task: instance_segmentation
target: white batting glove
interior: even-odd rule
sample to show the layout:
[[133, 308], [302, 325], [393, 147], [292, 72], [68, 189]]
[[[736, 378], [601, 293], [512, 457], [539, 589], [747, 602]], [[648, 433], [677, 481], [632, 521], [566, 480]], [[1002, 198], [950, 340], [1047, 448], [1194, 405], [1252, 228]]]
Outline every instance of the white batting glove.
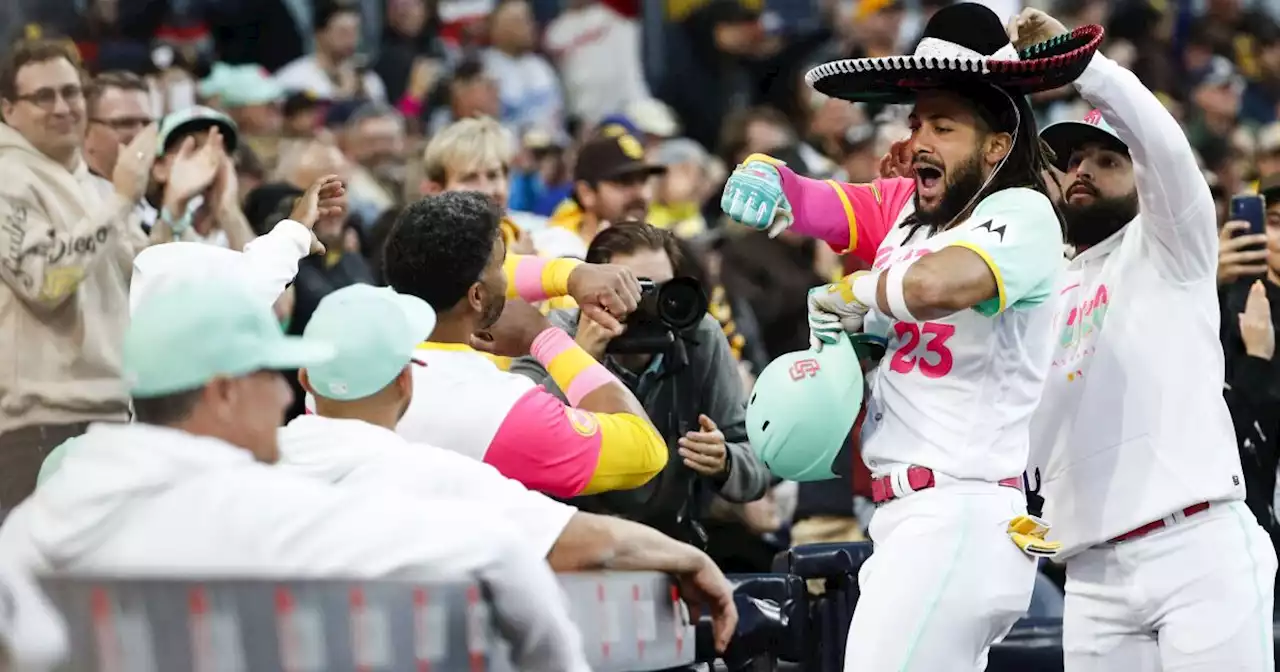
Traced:
[[860, 332], [869, 307], [860, 302], [853, 296], [851, 283], [861, 272], [849, 276], [840, 282], [812, 288], [807, 296], [808, 322], [810, 330], [810, 345], [819, 352], [823, 345], [836, 343], [840, 333], [849, 334]]

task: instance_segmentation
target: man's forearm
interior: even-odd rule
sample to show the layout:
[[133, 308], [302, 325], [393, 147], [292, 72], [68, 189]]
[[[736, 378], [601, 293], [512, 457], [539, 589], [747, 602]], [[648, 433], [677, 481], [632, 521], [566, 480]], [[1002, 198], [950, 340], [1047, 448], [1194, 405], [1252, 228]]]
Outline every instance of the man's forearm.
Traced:
[[619, 518], [579, 512], [573, 516], [546, 559], [556, 571], [616, 570], [621, 571], [658, 571], [676, 574], [697, 571], [705, 556], [691, 546], [678, 542], [647, 526]]
[[898, 320], [920, 322], [939, 319], [976, 305], [998, 295], [999, 288], [991, 268], [976, 252], [964, 247], [951, 246], [910, 262], [900, 262], [884, 270], [851, 276], [851, 289], [854, 298]]
[[235, 251], [243, 251], [246, 245], [256, 237], [250, 225], [238, 207], [227, 206], [220, 208], [217, 214], [217, 224], [227, 235], [229, 248]]

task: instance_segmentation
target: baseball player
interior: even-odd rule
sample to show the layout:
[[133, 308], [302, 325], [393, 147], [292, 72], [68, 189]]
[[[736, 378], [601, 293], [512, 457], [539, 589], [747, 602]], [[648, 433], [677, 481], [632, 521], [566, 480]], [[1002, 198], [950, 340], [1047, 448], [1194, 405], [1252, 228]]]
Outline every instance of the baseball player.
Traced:
[[[1069, 671], [1273, 671], [1272, 607], [1277, 560], [1271, 541], [1244, 503], [1245, 491], [1232, 423], [1222, 395], [1224, 368], [1216, 291], [1217, 237], [1215, 206], [1190, 146], [1176, 121], [1132, 73], [1099, 53], [1074, 84], [1083, 98], [1097, 108], [1081, 122], [1063, 122], [1044, 128], [1041, 138], [1052, 148], [1065, 175], [1060, 206], [1067, 223], [1066, 238], [1076, 249], [1063, 286], [1052, 365], [1032, 428], [1031, 474], [1041, 477], [1045, 509], [1066, 562], [1065, 668]], [[1008, 26], [1015, 45], [1052, 41], [1068, 31], [1058, 21], [1036, 10], [1026, 10]]]
[[860, 594], [846, 646], [845, 670], [983, 670], [990, 645], [1004, 636], [1029, 605], [1038, 556], [1054, 550], [1041, 539], [1045, 526], [1027, 516], [1021, 476], [1028, 461], [1030, 420], [1049, 366], [1058, 278], [1063, 265], [1061, 225], [1041, 174], [1047, 167], [1024, 94], [1067, 84], [1082, 71], [1101, 39], [1101, 29], [1091, 25], [1064, 39], [1020, 54], [1009, 43], [1001, 20], [982, 5], [961, 3], [936, 12], [914, 56], [840, 61], [819, 66], [806, 77], [822, 93], [852, 100], [914, 102], [909, 147], [914, 176], [855, 185], [806, 180], [763, 157], [751, 157], [731, 177], [721, 204], [731, 217], [752, 226], [814, 235], [869, 262], [873, 269], [809, 293], [810, 326], [818, 347], [861, 329], [887, 338], [887, 350], [875, 373], [861, 437], [863, 457], [873, 476], [873, 496], [880, 507], [869, 528], [877, 550], [859, 573]]

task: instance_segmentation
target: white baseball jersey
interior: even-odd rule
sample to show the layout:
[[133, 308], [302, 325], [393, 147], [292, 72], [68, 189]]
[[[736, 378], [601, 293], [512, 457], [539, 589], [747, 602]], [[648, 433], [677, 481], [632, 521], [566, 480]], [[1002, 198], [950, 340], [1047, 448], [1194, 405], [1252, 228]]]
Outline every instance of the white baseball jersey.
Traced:
[[955, 478], [994, 481], [1022, 475], [1027, 463], [1030, 418], [1039, 399], [1052, 348], [1055, 289], [1064, 263], [1061, 226], [1047, 197], [1031, 189], [1004, 189], [984, 199], [967, 221], [929, 238], [925, 228], [894, 226], [879, 247], [875, 265], [878, 270], [955, 245], [975, 251], [993, 269], [999, 296], [941, 319], [925, 322], [900, 322], [874, 310], [867, 318], [867, 332], [886, 334], [889, 344], [874, 379], [862, 436], [862, 456], [875, 475], [898, 465], [921, 465]]
[[1064, 543], [1064, 557], [1199, 503], [1243, 498], [1245, 492], [1232, 423], [1222, 395], [1224, 371], [1216, 287], [1217, 237], [1214, 203], [1191, 149], [1176, 121], [1130, 71], [1098, 54], [1075, 85], [1128, 146], [1133, 160], [1140, 215], [1111, 237], [1077, 255], [1069, 265], [1063, 289], [1052, 368], [1034, 422], [1030, 472], [1040, 471], [1046, 518], [1054, 525], [1050, 538]]

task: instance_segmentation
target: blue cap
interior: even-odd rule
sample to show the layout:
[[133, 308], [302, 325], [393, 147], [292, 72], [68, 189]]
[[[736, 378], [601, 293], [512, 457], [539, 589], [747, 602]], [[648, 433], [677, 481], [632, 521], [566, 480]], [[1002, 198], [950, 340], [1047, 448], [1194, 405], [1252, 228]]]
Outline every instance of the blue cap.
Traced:
[[372, 396], [390, 384], [410, 362], [418, 345], [428, 339], [436, 323], [436, 315], [430, 305], [418, 298], [397, 293], [390, 289], [356, 283], [323, 297], [304, 330], [304, 339], [332, 345], [336, 351], [335, 358], [305, 369], [313, 393], [321, 397], [341, 401], [351, 401]]
[[160, 289], [142, 299], [133, 314], [125, 338], [123, 355], [125, 377], [135, 398], [151, 398], [197, 389], [218, 377], [235, 378], [266, 370], [290, 370], [312, 366], [333, 357], [333, 347], [284, 335], [270, 305], [266, 304], [240, 282], [227, 279], [217, 282], [200, 282], [188, 279]]

